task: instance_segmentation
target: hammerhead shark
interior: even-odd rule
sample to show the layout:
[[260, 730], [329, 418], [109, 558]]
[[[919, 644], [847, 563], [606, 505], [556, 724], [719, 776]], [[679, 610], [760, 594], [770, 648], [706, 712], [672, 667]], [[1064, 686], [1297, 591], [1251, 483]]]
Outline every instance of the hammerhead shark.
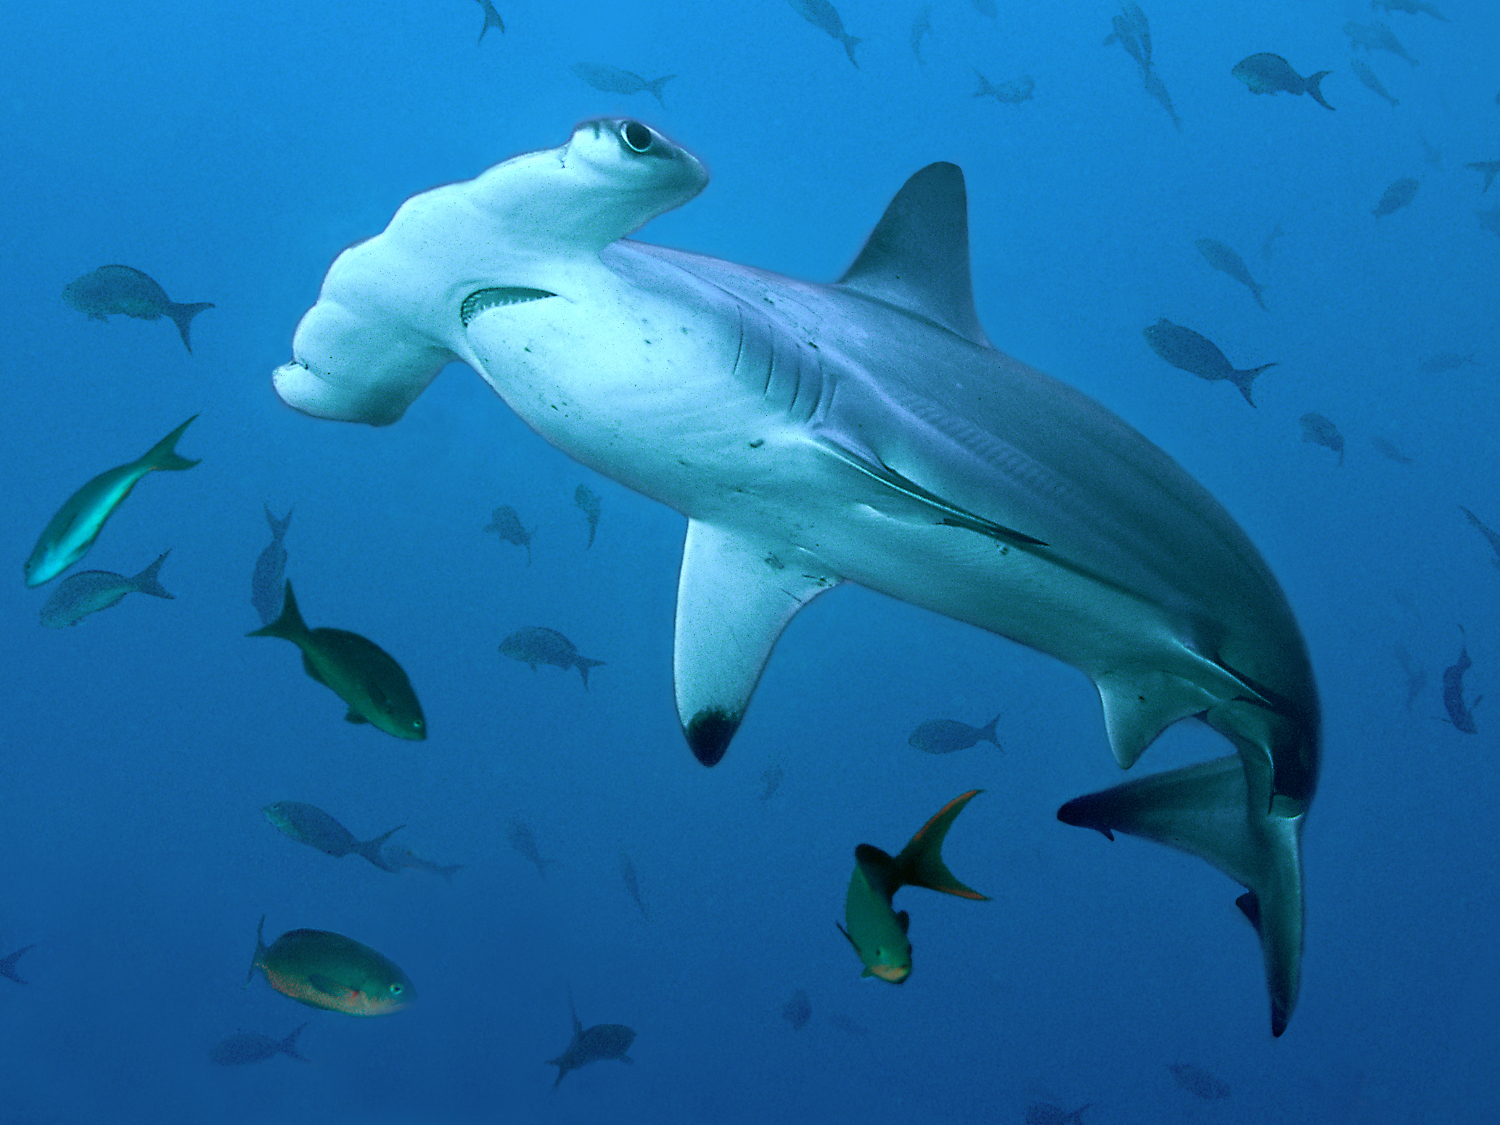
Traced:
[[293, 337], [293, 360], [273, 373], [280, 398], [310, 416], [383, 425], [395, 422], [449, 361], [466, 362], [539, 434], [581, 463], [685, 514], [688, 524], [677, 598], [673, 679], [679, 717], [692, 752], [707, 766], [725, 755], [777, 638], [801, 606], [847, 580], [1018, 641], [1078, 667], [1096, 684], [1115, 761], [1127, 769], [1169, 724], [1196, 715], [1229, 740], [1234, 753], [1069, 801], [1057, 814], [1067, 824], [1146, 837], [1202, 857], [1248, 889], [1237, 901], [1261, 939], [1274, 1035], [1283, 1032], [1297, 996], [1304, 928], [1300, 836], [1319, 773], [1319, 704], [1307, 650], [1284, 594], [1249, 538], [1211, 496], [1152, 442], [1088, 397], [992, 347], [972, 301], [964, 175], [951, 162], [920, 169], [896, 195], [852, 265], [834, 285], [816, 284], [625, 238], [653, 218], [694, 198], [709, 181], [701, 162], [655, 130], [633, 119], [587, 120], [559, 147], [515, 156], [476, 177], [412, 196], [382, 233], [341, 253]]

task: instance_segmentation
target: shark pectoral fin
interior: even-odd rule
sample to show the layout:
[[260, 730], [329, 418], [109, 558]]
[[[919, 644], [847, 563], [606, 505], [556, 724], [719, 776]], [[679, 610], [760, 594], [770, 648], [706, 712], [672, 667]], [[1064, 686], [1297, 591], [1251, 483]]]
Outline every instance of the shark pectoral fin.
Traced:
[[1119, 766], [1128, 769], [1165, 728], [1182, 719], [1208, 710], [1220, 699], [1193, 682], [1172, 674], [1150, 669], [1128, 669], [1097, 676], [1095, 682], [1103, 707], [1110, 745]]
[[815, 596], [842, 581], [838, 576], [805, 570], [805, 558], [795, 549], [772, 550], [740, 534], [692, 520], [688, 526], [679, 581], [674, 650], [675, 697], [682, 727], [695, 756], [706, 766], [718, 763], [736, 731], [773, 646], [790, 619]]
[[1057, 814], [1061, 822], [1106, 832], [1118, 831], [1156, 841], [1203, 858], [1249, 890], [1237, 903], [1260, 937], [1272, 1013], [1273, 1035], [1282, 1034], [1298, 994], [1303, 936], [1303, 903], [1300, 851], [1301, 816], [1282, 816], [1251, 799], [1245, 765], [1238, 754], [1224, 758], [1140, 779], [1065, 803]]

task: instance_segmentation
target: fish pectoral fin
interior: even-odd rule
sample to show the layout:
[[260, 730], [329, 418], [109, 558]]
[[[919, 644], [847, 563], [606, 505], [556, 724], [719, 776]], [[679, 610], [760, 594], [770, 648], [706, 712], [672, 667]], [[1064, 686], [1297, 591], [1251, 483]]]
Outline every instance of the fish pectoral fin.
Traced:
[[1153, 669], [1131, 668], [1096, 676], [1095, 683], [1103, 706], [1109, 742], [1120, 768], [1130, 768], [1150, 744], [1170, 725], [1184, 718], [1201, 713], [1221, 701], [1221, 697], [1182, 677]]
[[370, 721], [365, 717], [357, 712], [351, 707], [344, 717], [345, 721], [352, 724], [366, 724]]
[[1272, 1012], [1272, 1034], [1281, 1035], [1298, 995], [1303, 934], [1303, 903], [1300, 846], [1301, 815], [1284, 816], [1251, 799], [1245, 765], [1238, 754], [1151, 776], [1066, 802], [1056, 815], [1062, 822], [1107, 833], [1117, 831], [1155, 841], [1203, 858], [1249, 890], [1236, 903], [1254, 926], [1261, 943]]
[[334, 980], [322, 974], [311, 974], [307, 979], [309, 985], [318, 992], [331, 997], [340, 997], [353, 991]]
[[722, 757], [739, 724], [777, 639], [791, 618], [818, 594], [840, 583], [841, 578], [809, 565], [811, 561], [799, 549], [756, 542], [740, 533], [690, 519], [680, 571], [674, 642], [674, 685], [679, 718], [690, 746], [700, 762], [712, 766]]

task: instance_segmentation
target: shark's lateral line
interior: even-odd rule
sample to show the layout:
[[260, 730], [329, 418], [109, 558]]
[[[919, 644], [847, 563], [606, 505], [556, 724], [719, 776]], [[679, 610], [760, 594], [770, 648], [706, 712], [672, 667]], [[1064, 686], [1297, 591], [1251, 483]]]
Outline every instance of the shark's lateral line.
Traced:
[[1202, 856], [1248, 888], [1240, 906], [1261, 938], [1276, 1035], [1284, 1029], [1298, 991], [1303, 922], [1300, 833], [1319, 773], [1319, 704], [1304, 643], [1280, 587], [1247, 537], [1207, 492], [1143, 436], [1082, 394], [992, 348], [981, 329], [971, 295], [964, 181], [956, 165], [932, 164], [907, 181], [840, 282], [816, 285], [624, 237], [703, 189], [708, 175], [694, 157], [638, 121], [599, 120], [583, 123], [563, 147], [520, 155], [468, 180], [410, 198], [383, 232], [336, 259], [274, 382], [285, 402], [314, 416], [383, 425], [396, 421], [448, 361], [466, 361], [542, 436], [586, 465], [685, 514], [689, 521], [680, 576], [674, 658], [678, 712], [694, 754], [710, 766], [724, 755], [779, 633], [805, 603], [846, 579], [1010, 638], [1074, 664], [1096, 683], [1116, 761], [1127, 768], [1171, 722], [1198, 715], [1230, 741], [1237, 753], [1069, 802], [1058, 815], [1071, 824], [1140, 835]]

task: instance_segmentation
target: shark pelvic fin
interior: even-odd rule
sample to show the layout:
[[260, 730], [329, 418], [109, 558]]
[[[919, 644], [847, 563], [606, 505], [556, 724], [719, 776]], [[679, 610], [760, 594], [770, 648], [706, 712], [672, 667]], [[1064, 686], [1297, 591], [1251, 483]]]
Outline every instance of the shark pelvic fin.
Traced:
[[805, 557], [794, 549], [773, 550], [742, 535], [694, 520], [689, 522], [679, 580], [674, 651], [674, 685], [680, 722], [695, 756], [705, 765], [714, 766], [727, 750], [774, 645], [787, 623], [811, 598], [842, 581], [837, 576], [807, 571]]
[[860, 253], [837, 285], [917, 314], [980, 346], [989, 346], [974, 305], [970, 267], [966, 191], [962, 171], [954, 163], [933, 163], [911, 176], [890, 203]]
[[1145, 750], [1168, 726], [1182, 719], [1209, 710], [1219, 699], [1198, 685], [1173, 674], [1142, 667], [1097, 676], [1095, 682], [1103, 707], [1109, 742], [1120, 768], [1130, 769]]

